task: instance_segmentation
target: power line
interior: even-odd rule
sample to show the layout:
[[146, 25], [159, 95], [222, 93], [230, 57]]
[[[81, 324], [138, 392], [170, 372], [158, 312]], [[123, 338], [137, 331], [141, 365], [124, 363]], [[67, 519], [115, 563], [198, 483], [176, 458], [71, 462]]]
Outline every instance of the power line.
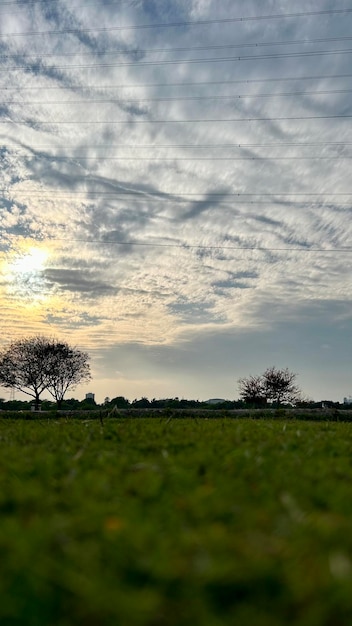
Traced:
[[298, 248], [278, 247], [248, 246], [209, 245], [193, 244], [178, 244], [151, 242], [131, 241], [120, 241], [92, 239], [51, 238], [50, 236], [49, 241], [57, 241], [71, 243], [91, 243], [99, 245], [141, 246], [145, 247], [172, 248], [185, 250], [190, 249], [226, 250], [274, 252], [298, 252], [313, 253], [317, 252], [326, 253], [352, 253], [352, 247], [336, 248], [314, 248], [302, 247]]
[[[13, 2], [0, 2], [0, 8], [8, 6], [18, 7], [20, 10], [28, 5], [43, 4], [49, 4], [50, 1], [52, 4], [58, 4], [57, 0], [53, 0], [52, 3], [51, 0], [26, 0], [22, 1], [18, 0]], [[104, 0], [104, 5], [113, 5], [118, 6], [122, 4], [131, 4], [130, 0], [120, 0], [117, 2], [113, 0]], [[100, 4], [99, 0], [95, 0], [87, 1], [74, 7], [76, 9], [86, 6], [90, 6], [96, 4]], [[13, 14], [15, 15], [19, 12], [15, 12], [6, 10], [4, 13], [7, 14]]]
[[[138, 161], [169, 162], [192, 161], [272, 161], [295, 160], [352, 160], [352, 155], [344, 155], [338, 156], [334, 155], [328, 156], [315, 155], [297, 156], [260, 156], [238, 157], [228, 156], [230, 157], [121, 157], [117, 156], [115, 157], [103, 156], [99, 157], [95, 156], [77, 155], [68, 156], [42, 155], [36, 154], [35, 159], [40, 157], [54, 161], [81, 160], [108, 161]], [[23, 156], [27, 155], [19, 155]]]
[[[18, 7], [36, 4], [58, 4], [58, 0], [15, 0], [13, 1], [6, 1], [0, 3], [0, 8], [4, 6], [20, 6]], [[114, 0], [104, 0], [104, 4], [114, 4], [118, 5], [126, 3], [130, 5], [130, 0], [125, 0], [125, 2], [122, 0], [118, 0], [118, 3]], [[96, 4], [96, 3], [100, 4], [100, 0], [91, 0], [91, 2], [86, 2], [82, 5], [78, 5], [83, 6], [86, 4]], [[74, 7], [77, 8], [77, 6]]]
[[[334, 74], [332, 75], [298, 76], [296, 77], [276, 77], [253, 79], [246, 79], [210, 81], [199, 81], [164, 83], [139, 83], [137, 86], [135, 83], [112, 85], [84, 85], [84, 90], [98, 89], [96, 90], [133, 88], [152, 87], [178, 87], [201, 86], [205, 86], [241, 84], [252, 84], [272, 82], [281, 82], [313, 80], [318, 80], [347, 78], [351, 78], [352, 74]], [[38, 86], [34, 87], [22, 87], [14, 86], [0, 87], [0, 91], [24, 91], [33, 90], [38, 91]], [[46, 91], [58, 90], [62, 91], [62, 87], [54, 86], [45, 86]], [[72, 88], [77, 90], [77, 87]]]
[[120, 241], [112, 240], [90, 239], [64, 238], [58, 238], [50, 237], [48, 241], [53, 242], [80, 243], [100, 245], [110, 245], [129, 246], [179, 249], [183, 250], [192, 249], [217, 250], [255, 251], [266, 252], [292, 252], [315, 253], [352, 253], [352, 247], [334, 248], [317, 248], [301, 247], [297, 248], [281, 247], [249, 246], [229, 246], [221, 244], [219, 245], [185, 244], [178, 244], [151, 242], [131, 241]]
[[167, 28], [190, 27], [217, 24], [228, 24], [257, 21], [296, 18], [329, 15], [340, 15], [352, 13], [352, 9], [346, 8], [342, 9], [334, 9], [314, 11], [253, 16], [200, 20], [185, 21], [162, 23], [117, 26], [88, 28], [57, 29], [45, 31], [35, 31], [19, 32], [1, 33], [0, 37], [19, 37], [51, 35], [70, 34], [78, 34], [90, 32], [102, 33], [129, 30], [147, 30], [157, 28]]
[[[245, 42], [238, 44], [215, 45], [201, 46], [193, 46], [169, 48], [143, 48], [112, 50], [106, 50], [102, 52], [97, 51], [93, 53], [95, 56], [122, 55], [141, 54], [167, 52], [168, 53], [192, 51], [225, 50], [224, 49], [251, 48], [296, 45], [310, 45], [318, 43], [350, 41], [352, 37], [346, 36], [340, 37], [314, 38], [307, 39], [264, 42], [255, 42], [251, 43]], [[91, 52], [54, 53], [39, 53], [32, 55], [17, 54], [0, 56], [0, 61], [5, 60], [29, 60], [33, 62], [38, 59], [57, 57], [75, 57], [92, 56]]]
[[343, 94], [352, 92], [352, 89], [336, 89], [332, 90], [303, 91], [270, 93], [258, 94], [234, 94], [230, 95], [190, 96], [165, 97], [151, 98], [134, 98], [128, 99], [106, 98], [93, 98], [77, 100], [55, 100], [49, 101], [39, 100], [35, 101], [19, 100], [3, 100], [0, 104], [23, 105], [23, 104], [48, 105], [77, 104], [81, 104], [82, 100], [86, 104], [95, 103], [128, 104], [146, 102], [160, 102], [183, 101], [197, 101], [214, 100], [218, 101], [254, 98], [254, 99], [261, 98], [290, 97], [295, 96]]
[[[259, 55], [250, 55], [223, 57], [210, 57], [190, 59], [186, 59], [150, 61], [141, 62], [137, 61], [118, 63], [110, 63], [80, 64], [58, 65], [42, 66], [45, 68], [60, 70], [65, 69], [85, 69], [138, 66], [138, 67], [161, 66], [165, 66], [181, 64], [220, 63], [227, 62], [259, 60], [282, 58], [288, 58], [322, 56], [344, 54], [352, 54], [352, 48], [347, 49], [329, 50], [298, 52], [282, 53], [275, 53]], [[18, 65], [13, 67], [4, 67], [0, 68], [0, 72], [15, 71], [21, 69], [27, 70], [32, 68], [30, 65]]]
[[[150, 144], [114, 144], [110, 143], [102, 144], [80, 144], [80, 148], [90, 148], [99, 149], [103, 148], [136, 149], [165, 149], [172, 148], [195, 149], [221, 149], [226, 148], [231, 149], [235, 148], [240, 149], [258, 147], [271, 147], [275, 148], [288, 147], [300, 147], [323, 146], [347, 146], [352, 145], [352, 141], [328, 142], [306, 142], [254, 143], [239, 143], [231, 144], [227, 143], [221, 144]], [[48, 148], [67, 149], [67, 144], [60, 146], [49, 144], [36, 144], [36, 149], [43, 148]], [[3, 143], [3, 147], [8, 149], [12, 146], [7, 146]]]
[[[142, 197], [146, 199], [155, 198], [159, 198], [165, 200], [169, 199], [173, 201], [176, 199], [186, 197], [195, 198], [193, 197], [203, 196], [201, 203], [204, 199], [215, 198], [225, 198], [229, 197], [233, 198], [265, 197], [277, 199], [279, 197], [289, 198], [290, 197], [323, 197], [323, 198], [352, 196], [352, 191], [332, 193], [320, 192], [284, 192], [278, 191], [274, 192], [262, 193], [230, 192], [178, 192], [162, 191], [154, 192], [150, 191], [126, 190], [110, 191], [112, 192], [89, 190], [80, 191], [74, 190], [65, 192], [60, 190], [45, 191], [45, 193], [23, 189], [22, 190], [16, 189], [16, 194], [24, 194], [36, 197], [44, 197], [50, 198], [54, 193], [63, 197], [68, 197], [76, 195], [125, 196]], [[0, 188], [0, 193], [9, 193], [7, 188]]]
[[[0, 3], [0, 8], [6, 6], [24, 6], [36, 4], [58, 4], [57, 0], [8, 0]], [[117, 6], [125, 4], [131, 4], [131, 0], [104, 0], [104, 4]], [[78, 8], [82, 6], [94, 4], [100, 4], [100, 0], [95, 0], [87, 1], [87, 0], [83, 3], [74, 7], [74, 8]], [[329, 13], [345, 11], [343, 9], [336, 11], [326, 11]], [[254, 19], [252, 18], [236, 18], [242, 21], [248, 19]], [[320, 11], [315, 13], [321, 14], [322, 12]], [[305, 12], [304, 15], [308, 15]], [[295, 16], [297, 14], [292, 14]], [[291, 16], [291, 14], [288, 15]], [[280, 15], [277, 16], [280, 17]]]
[[[63, 125], [95, 125], [108, 124], [112, 125], [123, 124], [132, 124], [136, 125], [145, 124], [176, 124], [180, 123], [184, 124], [193, 123], [227, 123], [250, 122], [258, 121], [262, 122], [283, 121], [297, 121], [325, 119], [348, 119], [352, 118], [352, 114], [338, 114], [334, 115], [321, 115], [299, 116], [267, 117], [239, 118], [227, 118], [229, 119], [217, 118], [177, 119], [165, 119], [143, 120], [138, 119], [118, 120], [93, 120], [87, 121], [79, 120], [75, 121], [71, 120], [68, 121], [54, 120], [50, 122], [38, 120], [35, 123], [42, 126]], [[0, 124], [25, 124], [27, 121], [15, 120], [0, 120]]]

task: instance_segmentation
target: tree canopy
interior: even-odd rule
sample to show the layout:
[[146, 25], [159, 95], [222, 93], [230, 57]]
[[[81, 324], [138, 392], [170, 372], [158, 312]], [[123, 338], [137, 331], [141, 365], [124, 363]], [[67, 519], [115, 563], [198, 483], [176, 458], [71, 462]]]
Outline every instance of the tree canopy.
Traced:
[[59, 408], [68, 389], [72, 389], [79, 383], [87, 381], [91, 378], [88, 354], [70, 346], [65, 342], [43, 336], [35, 336], [14, 341], [7, 347], [0, 352], [0, 386], [16, 389], [34, 398], [36, 408], [38, 408], [41, 394], [46, 390], [53, 396]]
[[301, 392], [295, 382], [296, 378], [296, 374], [288, 370], [288, 368], [282, 369], [278, 369], [272, 366], [272, 367], [267, 368], [263, 375], [263, 383], [266, 397], [277, 405], [279, 405], [284, 402], [285, 403], [295, 404], [301, 397]]
[[272, 366], [265, 370], [264, 374], [257, 376], [251, 376], [239, 379], [238, 384], [239, 386], [240, 398], [247, 403], [258, 405], [265, 403], [269, 400], [278, 406], [283, 403], [287, 403], [294, 404], [301, 399], [301, 392], [299, 388], [296, 384], [296, 374], [287, 369], [279, 369]]
[[260, 376], [251, 376], [244, 378], [239, 379], [238, 383], [239, 387], [240, 397], [244, 402], [257, 405], [266, 403], [266, 399], [265, 392], [263, 384], [263, 378]]
[[68, 389], [72, 389], [78, 384], [90, 380], [91, 376], [88, 360], [88, 354], [77, 349], [70, 347], [67, 343], [57, 342], [52, 342], [49, 348], [48, 357], [47, 389], [57, 403], [59, 408]]

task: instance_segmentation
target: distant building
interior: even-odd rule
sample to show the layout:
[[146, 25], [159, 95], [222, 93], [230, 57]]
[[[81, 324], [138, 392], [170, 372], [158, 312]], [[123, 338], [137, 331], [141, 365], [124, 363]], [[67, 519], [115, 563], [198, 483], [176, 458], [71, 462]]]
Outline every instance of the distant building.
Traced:
[[335, 403], [333, 401], [329, 400], [324, 400], [322, 401], [321, 402], [321, 408], [326, 409], [331, 408], [333, 407]]
[[348, 397], [344, 397], [343, 401], [343, 405], [344, 404], [352, 405], [352, 397], [350, 396]]
[[95, 400], [95, 394], [93, 393], [86, 393], [85, 399], [88, 400], [96, 401]]
[[224, 399], [212, 398], [214, 399], [209, 399], [205, 401], [208, 404], [217, 404], [226, 402], [226, 400]]

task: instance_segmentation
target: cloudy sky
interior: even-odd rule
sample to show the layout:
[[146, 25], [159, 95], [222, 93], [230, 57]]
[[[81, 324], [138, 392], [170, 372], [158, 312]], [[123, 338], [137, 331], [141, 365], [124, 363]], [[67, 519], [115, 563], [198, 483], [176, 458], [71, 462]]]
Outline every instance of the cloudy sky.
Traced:
[[94, 380], [74, 393], [78, 398], [93, 390], [99, 402], [106, 396], [143, 397], [238, 398], [237, 378], [262, 372], [267, 366], [288, 367], [298, 373], [298, 383], [310, 398], [339, 400], [352, 393], [352, 226], [352, 125], [352, 9], [347, 0], [245, 0], [3, 0], [0, 5], [0, 322], [2, 346], [19, 337], [44, 334], [64, 339], [90, 353]]

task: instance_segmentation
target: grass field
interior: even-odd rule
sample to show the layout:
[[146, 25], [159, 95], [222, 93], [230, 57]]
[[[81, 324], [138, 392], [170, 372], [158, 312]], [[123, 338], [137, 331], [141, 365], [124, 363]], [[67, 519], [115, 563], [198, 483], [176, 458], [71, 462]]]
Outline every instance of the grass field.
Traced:
[[352, 427], [349, 423], [323, 422], [299, 422], [295, 420], [115, 418], [106, 421], [44, 418], [35, 421], [0, 419], [0, 625], [53, 626], [226, 626], [352, 626]]

